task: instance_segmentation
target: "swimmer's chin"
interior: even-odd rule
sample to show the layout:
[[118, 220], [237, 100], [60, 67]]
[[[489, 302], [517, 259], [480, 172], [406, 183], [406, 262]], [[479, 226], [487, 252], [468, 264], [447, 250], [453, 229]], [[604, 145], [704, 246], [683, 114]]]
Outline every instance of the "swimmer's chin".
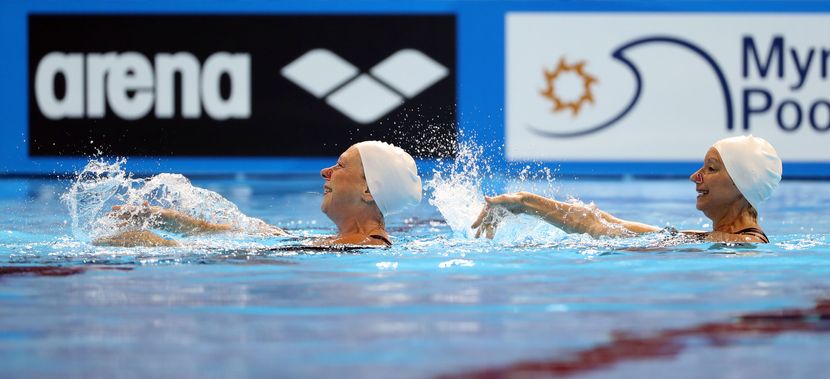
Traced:
[[696, 201], [695, 206], [697, 210], [703, 211], [703, 209], [705, 206], [705, 202], [706, 198], [704, 197], [707, 195], [699, 195], [696, 197]]
[[325, 193], [322, 202], [321, 200], [320, 207], [320, 211], [325, 214], [328, 215], [328, 210], [329, 206], [328, 202], [326, 198], [326, 194]]

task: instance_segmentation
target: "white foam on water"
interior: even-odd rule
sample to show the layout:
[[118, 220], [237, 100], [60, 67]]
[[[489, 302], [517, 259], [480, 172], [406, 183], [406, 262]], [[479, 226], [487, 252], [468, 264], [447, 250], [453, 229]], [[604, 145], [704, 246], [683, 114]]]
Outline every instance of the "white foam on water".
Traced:
[[[194, 218], [217, 224], [230, 224], [234, 231], [224, 235], [234, 237], [245, 237], [268, 234], [269, 227], [264, 221], [244, 215], [237, 206], [216, 192], [193, 186], [187, 178], [179, 174], [162, 173], [146, 179], [137, 179], [123, 169], [127, 159], [122, 158], [110, 163], [102, 159], [90, 161], [77, 176], [67, 191], [61, 198], [68, 208], [72, 222], [72, 234], [77, 240], [87, 241], [114, 235], [127, 230], [146, 229], [153, 229], [158, 221], [153, 217], [139, 217], [139, 213], [146, 205], [172, 209]], [[120, 217], [113, 217], [111, 211], [113, 205], [135, 206], [134, 210]]]
[[397, 270], [398, 266], [398, 262], [379, 262], [374, 265], [376, 266], [378, 270]]
[[438, 266], [440, 268], [449, 268], [454, 266], [465, 267], [471, 267], [475, 266], [475, 262], [471, 260], [467, 259], [451, 259], [451, 260], [440, 262]]

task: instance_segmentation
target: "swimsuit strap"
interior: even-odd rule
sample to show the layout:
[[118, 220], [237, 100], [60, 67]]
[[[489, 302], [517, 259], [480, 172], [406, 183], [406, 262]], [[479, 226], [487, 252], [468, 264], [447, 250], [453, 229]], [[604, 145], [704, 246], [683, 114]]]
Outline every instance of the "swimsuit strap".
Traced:
[[388, 246], [392, 246], [392, 243], [390, 239], [383, 235], [377, 234], [370, 234], [369, 237], [370, 237], [381, 240], [382, 241]]
[[335, 252], [339, 252], [361, 250], [373, 248], [372, 246], [350, 245], [319, 245], [298, 244], [296, 245], [288, 245], [272, 247], [260, 250], [256, 250], [255, 252], [266, 251], [278, 251], [295, 252], [312, 251]]
[[761, 238], [765, 243], [769, 243], [769, 239], [761, 229], [753, 227], [749, 227], [751, 228], [746, 228], [739, 231], [735, 232], [735, 234], [744, 235], [753, 235]]
[[385, 228], [376, 228], [369, 231], [367, 235], [371, 238], [375, 239], [380, 240], [387, 246], [385, 247], [391, 247], [393, 244], [391, 240], [385, 230]]

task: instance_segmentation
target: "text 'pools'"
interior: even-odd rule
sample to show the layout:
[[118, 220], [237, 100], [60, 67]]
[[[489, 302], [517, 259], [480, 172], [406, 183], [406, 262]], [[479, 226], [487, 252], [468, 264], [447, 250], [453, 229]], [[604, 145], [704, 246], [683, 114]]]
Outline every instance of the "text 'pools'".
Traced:
[[830, 48], [822, 48], [810, 47], [804, 50], [786, 44], [785, 37], [776, 34], [768, 44], [758, 44], [753, 36], [744, 36], [742, 43], [742, 78], [746, 80], [754, 77], [765, 80], [776, 80], [785, 82], [790, 93], [779, 97], [774, 96], [772, 91], [762, 86], [744, 86], [743, 91], [743, 101], [742, 124], [744, 130], [749, 130], [753, 116], [768, 114], [774, 115], [777, 126], [786, 132], [794, 132], [806, 124], [816, 131], [825, 132], [830, 130], [830, 101], [825, 97], [811, 98], [798, 98], [799, 94], [809, 80], [817, 80], [826, 81], [828, 76], [828, 65], [830, 58]]

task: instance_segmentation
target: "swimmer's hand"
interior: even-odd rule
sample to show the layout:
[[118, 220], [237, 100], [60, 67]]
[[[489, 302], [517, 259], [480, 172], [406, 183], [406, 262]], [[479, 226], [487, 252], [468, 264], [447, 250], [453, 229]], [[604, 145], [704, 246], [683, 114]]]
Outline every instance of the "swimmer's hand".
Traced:
[[263, 222], [262, 224], [256, 227], [257, 234], [260, 234], [264, 236], [274, 237], [285, 236], [291, 235], [280, 228]]
[[475, 222], [470, 227], [476, 230], [475, 238], [479, 238], [483, 232], [488, 239], [492, 239], [495, 235], [495, 231], [499, 223], [508, 213], [517, 214], [525, 213], [526, 209], [524, 202], [525, 194], [523, 191], [511, 194], [507, 194], [491, 197], [485, 196], [485, 205]]

